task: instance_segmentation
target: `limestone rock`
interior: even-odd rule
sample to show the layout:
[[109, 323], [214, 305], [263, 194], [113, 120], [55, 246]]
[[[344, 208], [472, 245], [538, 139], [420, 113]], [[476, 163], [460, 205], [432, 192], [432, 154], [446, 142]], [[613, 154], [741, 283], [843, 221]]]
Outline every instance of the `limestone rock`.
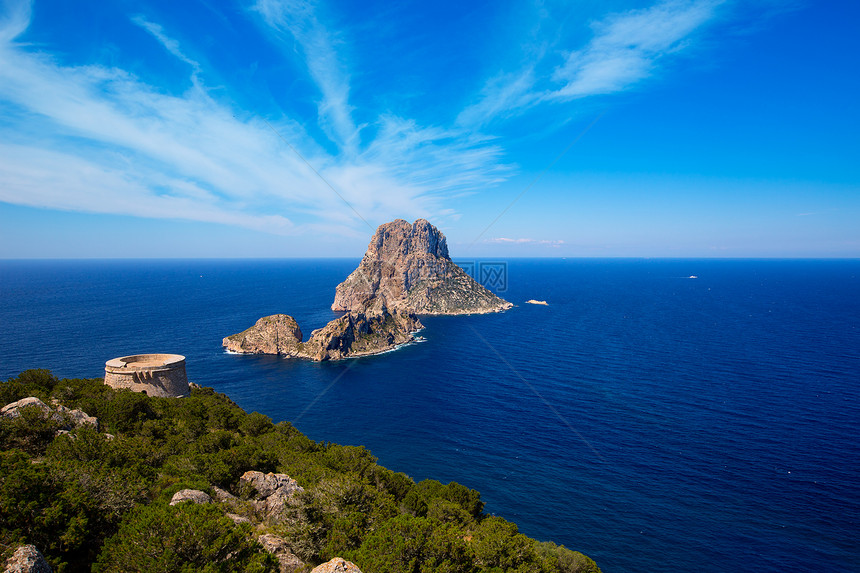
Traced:
[[255, 488], [260, 497], [264, 498], [268, 497], [277, 492], [288, 494], [298, 491], [304, 491], [302, 487], [298, 485], [296, 481], [285, 474], [276, 474], [271, 472], [264, 474], [258, 471], [246, 471], [239, 479], [240, 483], [251, 485]]
[[330, 322], [324, 327], [314, 332], [308, 342], [304, 344], [304, 355], [317, 361], [374, 354], [384, 351], [413, 340], [412, 333], [422, 328], [420, 321], [414, 315], [404, 312], [389, 313], [385, 310], [378, 312], [351, 312]]
[[70, 409], [54, 401], [54, 409], [35, 397], [28, 397], [6, 405], [0, 411], [0, 416], [14, 419], [20, 417], [22, 409], [30, 407], [39, 409], [43, 418], [51, 417], [60, 424], [61, 429], [57, 433], [67, 433], [71, 430], [86, 425], [90, 425], [97, 429], [98, 421], [96, 417], [90, 416], [84, 411], [77, 409]]
[[391, 311], [404, 311], [420, 315], [488, 313], [504, 310], [513, 306], [476, 282], [450, 259], [445, 236], [425, 219], [419, 219], [410, 225], [406, 220], [398, 219], [378, 227], [359, 266], [337, 287], [332, 310], [359, 312], [383, 307]]
[[239, 479], [240, 485], [252, 486], [257, 491], [257, 509], [269, 517], [278, 515], [290, 501], [294, 493], [305, 491], [297, 482], [285, 474], [278, 474], [272, 473], [264, 474], [258, 471], [246, 471]]
[[70, 423], [72, 427], [77, 428], [86, 425], [92, 426], [93, 428], [98, 429], [98, 418], [89, 415], [85, 412], [79, 409], [70, 409], [57, 403], [57, 412]]
[[263, 547], [265, 551], [275, 556], [279, 562], [279, 573], [293, 573], [304, 567], [305, 563], [294, 554], [290, 550], [285, 540], [282, 538], [272, 534], [264, 534], [257, 539]]
[[250, 523], [250, 520], [247, 518], [236, 514], [230, 513], [225, 513], [225, 516], [232, 520], [235, 524], [239, 525], [245, 523]]
[[361, 573], [361, 570], [353, 563], [337, 557], [329, 561], [314, 568], [310, 573]]
[[[292, 338], [287, 352], [283, 345], [284, 337], [280, 332], [287, 318], [294, 325], [294, 320], [286, 315], [275, 315], [261, 319], [251, 328], [241, 333], [224, 339], [223, 345], [232, 351], [250, 353], [280, 354], [290, 357], [308, 358], [316, 361], [333, 360], [379, 353], [412, 340], [412, 333], [423, 327], [416, 316], [402, 311], [390, 313], [385, 308], [364, 312], [351, 312], [329, 322], [326, 326], [313, 332], [310, 339], [303, 343]], [[301, 332], [296, 325], [296, 332], [299, 337]], [[281, 340], [278, 346], [271, 342]]]
[[225, 337], [222, 342], [223, 346], [232, 352], [263, 354], [279, 354], [289, 356], [298, 356], [301, 351], [301, 345], [303, 337], [301, 330], [296, 322], [291, 316], [284, 314], [277, 314], [261, 318], [251, 327], [240, 333]]
[[238, 501], [237, 497], [225, 490], [213, 485], [211, 488], [213, 492], [213, 496], [216, 501], [220, 503], [233, 503]]
[[48, 415], [52, 412], [51, 408], [38, 398], [34, 397], [28, 397], [6, 405], [0, 409], [0, 414], [1, 416], [14, 419], [20, 417], [20, 410], [26, 407], [33, 407], [38, 408], [42, 411], [44, 416]]
[[208, 504], [212, 502], [212, 498], [203, 491], [191, 489], [184, 489], [175, 493], [170, 501], [169, 505], [173, 506], [183, 502], [192, 502], [198, 504]]
[[42, 555], [34, 545], [23, 545], [17, 549], [11, 557], [6, 561], [4, 573], [50, 573], [53, 571]]

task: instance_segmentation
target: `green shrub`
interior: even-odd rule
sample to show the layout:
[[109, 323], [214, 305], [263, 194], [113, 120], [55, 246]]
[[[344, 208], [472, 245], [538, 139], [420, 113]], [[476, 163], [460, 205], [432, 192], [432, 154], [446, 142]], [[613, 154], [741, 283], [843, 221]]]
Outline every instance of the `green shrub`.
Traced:
[[277, 572], [277, 561], [251, 538], [252, 529], [248, 524], [236, 525], [214, 505], [199, 505], [187, 502], [174, 506], [156, 504], [140, 507], [130, 512], [115, 535], [107, 540], [92, 570], [103, 573], [194, 572], [214, 573], [243, 572]]
[[18, 409], [19, 415], [15, 418], [0, 417], [0, 450], [19, 449], [33, 455], [39, 456], [43, 454], [57, 432], [61, 427], [60, 423], [52, 416], [37, 406], [33, 405]]
[[551, 542], [542, 542], [537, 545], [538, 554], [543, 558], [545, 563], [554, 571], [561, 573], [600, 573], [600, 570], [593, 560], [580, 552], [570, 550], [564, 547]]
[[475, 561], [484, 571], [525, 572], [539, 572], [542, 568], [536, 552], [536, 542], [529, 538], [519, 533], [516, 525], [497, 516], [491, 516], [482, 520], [472, 537], [471, 547], [475, 556]]
[[479, 518], [483, 510], [484, 504], [480, 499], [480, 493], [454, 482], [444, 485], [435, 480], [423, 480], [404, 497], [403, 504], [404, 508], [412, 514], [418, 516], [427, 516], [431, 506], [439, 506], [438, 500], [444, 500], [456, 505], [471, 519]]
[[362, 570], [377, 573], [422, 573], [441, 572], [452, 573], [456, 572], [469, 573], [476, 570], [462, 531], [429, 519], [407, 515], [401, 515], [386, 522], [367, 537], [359, 549], [348, 554], [350, 559], [356, 563]]
[[274, 425], [269, 417], [257, 412], [253, 412], [243, 417], [244, 418], [240, 424], [240, 430], [246, 435], [254, 437], [270, 432], [274, 430]]

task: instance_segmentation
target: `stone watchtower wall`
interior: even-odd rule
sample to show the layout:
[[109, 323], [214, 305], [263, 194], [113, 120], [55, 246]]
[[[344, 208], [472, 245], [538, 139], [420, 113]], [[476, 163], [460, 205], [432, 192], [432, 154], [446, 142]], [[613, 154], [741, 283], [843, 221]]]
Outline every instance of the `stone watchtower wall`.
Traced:
[[105, 384], [117, 389], [127, 389], [138, 392], [143, 392], [150, 396], [167, 397], [176, 397], [190, 395], [190, 389], [186, 374], [184, 356], [172, 354], [143, 354], [117, 358], [107, 361], [105, 365]]

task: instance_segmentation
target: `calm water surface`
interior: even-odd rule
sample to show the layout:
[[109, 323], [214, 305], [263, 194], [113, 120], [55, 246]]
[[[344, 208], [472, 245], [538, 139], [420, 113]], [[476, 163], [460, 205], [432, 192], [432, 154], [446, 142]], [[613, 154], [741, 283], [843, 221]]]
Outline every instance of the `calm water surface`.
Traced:
[[[0, 261], [0, 378], [7, 379], [30, 367], [44, 367], [63, 377], [101, 377], [106, 359], [144, 351], [186, 354], [189, 379], [224, 392], [243, 407], [291, 422], [314, 439], [368, 446], [384, 465], [419, 479], [455, 480], [481, 491], [489, 511], [516, 522], [527, 535], [555, 541], [593, 556], [606, 573], [645, 571], [860, 571], [860, 261], [686, 260], [508, 260], [506, 291], [499, 294], [519, 305], [506, 313], [488, 316], [425, 318], [424, 341], [380, 356], [323, 364], [223, 353], [220, 338], [247, 328], [260, 316], [281, 312], [295, 316], [306, 335], [337, 315], [329, 310], [335, 287], [357, 264], [357, 260], [192, 261]], [[530, 298], [549, 301], [546, 307], [523, 304]]]

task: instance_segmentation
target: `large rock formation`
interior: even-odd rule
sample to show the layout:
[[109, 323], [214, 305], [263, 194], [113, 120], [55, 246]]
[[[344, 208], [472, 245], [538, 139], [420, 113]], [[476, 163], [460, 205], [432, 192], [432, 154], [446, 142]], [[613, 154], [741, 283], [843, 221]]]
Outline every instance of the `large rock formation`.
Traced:
[[418, 219], [413, 225], [399, 219], [378, 227], [359, 266], [337, 287], [332, 310], [348, 312], [313, 332], [308, 341], [302, 342], [302, 332], [293, 318], [283, 313], [261, 318], [251, 328], [223, 339], [223, 346], [236, 353], [277, 354], [289, 357], [300, 357], [319, 361], [376, 354], [413, 340], [413, 333], [423, 328], [416, 315], [463, 314], [498, 312], [510, 308], [512, 304], [498, 297], [479, 284], [451, 260], [444, 235], [425, 219]]
[[412, 333], [423, 327], [415, 316], [404, 312], [389, 313], [385, 310], [349, 313], [331, 321], [324, 327], [314, 331], [308, 341], [302, 343], [300, 330], [291, 316], [280, 314], [262, 318], [251, 328], [223, 339], [222, 345], [232, 352], [255, 354], [278, 354], [288, 357], [306, 358], [317, 361], [332, 360], [380, 353], [412, 340]]
[[261, 318], [251, 327], [242, 332], [224, 338], [223, 345], [230, 351], [241, 353], [270, 354], [278, 354], [288, 356], [301, 356], [303, 334], [296, 321], [291, 316], [284, 314], [277, 314]]
[[316, 360], [336, 359], [375, 354], [414, 340], [412, 334], [423, 327], [415, 316], [405, 312], [390, 313], [386, 311], [376, 312], [351, 312], [330, 322], [324, 327], [314, 332], [308, 342], [304, 344], [304, 356]]
[[406, 220], [398, 219], [378, 227], [358, 268], [337, 287], [332, 309], [338, 311], [362, 312], [368, 309], [387, 309], [391, 311], [404, 311], [420, 315], [487, 313], [509, 309], [512, 304], [500, 298], [475, 281], [450, 259], [445, 236], [435, 227], [423, 218], [410, 225]]

